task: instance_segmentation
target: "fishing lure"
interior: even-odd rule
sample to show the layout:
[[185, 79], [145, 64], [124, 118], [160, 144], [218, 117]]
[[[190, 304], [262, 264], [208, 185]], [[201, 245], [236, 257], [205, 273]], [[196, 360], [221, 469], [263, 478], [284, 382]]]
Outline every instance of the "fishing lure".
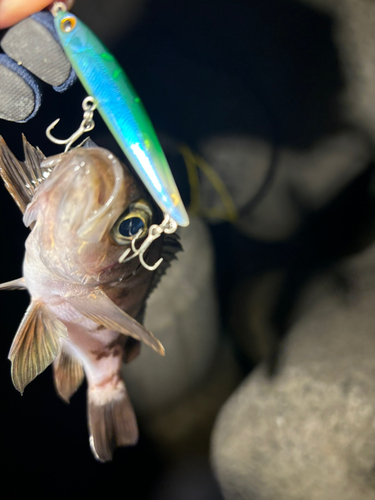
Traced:
[[[177, 230], [177, 225], [185, 226], [189, 225], [189, 218], [163, 151], [152, 124], [146, 112], [140, 99], [123, 70], [114, 57], [88, 27], [74, 15], [66, 11], [66, 6], [58, 1], [53, 7], [51, 11], [54, 17], [56, 30], [63, 48], [80, 81], [88, 93], [92, 97], [99, 112], [124, 153], [150, 193], [165, 215], [163, 231]], [[47, 130], [48, 137], [52, 140], [51, 131], [58, 121], [55, 121]], [[71, 143], [71, 137], [67, 143]]]

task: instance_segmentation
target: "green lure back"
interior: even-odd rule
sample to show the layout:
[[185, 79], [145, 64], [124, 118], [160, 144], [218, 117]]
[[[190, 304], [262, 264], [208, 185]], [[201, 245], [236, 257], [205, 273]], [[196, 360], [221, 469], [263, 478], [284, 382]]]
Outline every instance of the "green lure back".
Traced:
[[181, 226], [189, 225], [189, 219], [169, 166], [152, 124], [138, 96], [124, 72], [114, 57], [88, 27], [72, 14], [59, 9], [55, 16], [55, 25], [60, 41], [69, 60], [88, 94], [94, 98], [97, 104], [97, 108], [106, 124], [151, 195], [160, 208]]

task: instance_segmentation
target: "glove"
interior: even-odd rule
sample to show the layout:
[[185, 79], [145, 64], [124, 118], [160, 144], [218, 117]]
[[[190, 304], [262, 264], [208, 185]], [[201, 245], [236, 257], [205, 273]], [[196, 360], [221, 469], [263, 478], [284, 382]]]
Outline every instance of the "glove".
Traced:
[[42, 88], [41, 81], [52, 86], [55, 91], [64, 92], [75, 82], [76, 76], [59, 42], [54, 26], [53, 16], [47, 12], [40, 12], [25, 19], [9, 29], [2, 38], [0, 45], [5, 54], [0, 54], [0, 119], [22, 123], [26, 122], [36, 115], [42, 100]]

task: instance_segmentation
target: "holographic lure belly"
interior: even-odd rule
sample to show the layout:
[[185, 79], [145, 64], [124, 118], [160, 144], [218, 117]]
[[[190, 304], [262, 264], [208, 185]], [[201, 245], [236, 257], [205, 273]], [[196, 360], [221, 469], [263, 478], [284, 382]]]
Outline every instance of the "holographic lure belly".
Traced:
[[189, 219], [169, 166], [152, 124], [144, 108], [140, 99], [123, 70], [114, 57], [88, 27], [72, 14], [67, 12], [64, 4], [56, 3], [51, 11], [54, 16], [56, 30], [64, 50], [80, 81], [89, 95], [93, 97], [98, 110], [119, 145], [151, 195], [167, 217], [180, 226], [185, 226], [189, 225]]

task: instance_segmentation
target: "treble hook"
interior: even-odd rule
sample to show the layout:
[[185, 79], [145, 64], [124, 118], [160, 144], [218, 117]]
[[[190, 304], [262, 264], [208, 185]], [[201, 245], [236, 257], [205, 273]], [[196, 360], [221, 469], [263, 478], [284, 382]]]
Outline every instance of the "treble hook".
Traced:
[[[178, 225], [169, 215], [165, 214], [164, 219], [160, 225], [155, 224], [150, 226], [147, 237], [146, 238], [138, 249], [136, 248], [135, 244], [142, 233], [142, 229], [139, 230], [131, 242], [131, 248], [129, 248], [120, 256], [119, 261], [120, 263], [127, 262], [138, 256], [143, 267], [150, 271], [156, 270], [162, 262], [164, 258], [160, 258], [153, 266], [147, 264], [144, 259], [144, 255], [145, 253], [152, 243], [164, 233], [171, 234], [177, 231]], [[129, 258], [128, 255], [132, 251], [134, 252]]]
[[69, 138], [63, 140], [54, 137], [51, 132], [60, 120], [60, 118], [56, 119], [46, 130], [46, 135], [50, 141], [56, 144], [62, 145], [66, 145], [64, 152], [68, 152], [73, 143], [77, 141], [83, 134], [90, 131], [95, 127], [95, 123], [93, 119], [94, 110], [96, 109], [97, 105], [93, 97], [89, 96], [84, 99], [82, 103], [83, 112], [83, 119], [77, 131], [72, 134]]

